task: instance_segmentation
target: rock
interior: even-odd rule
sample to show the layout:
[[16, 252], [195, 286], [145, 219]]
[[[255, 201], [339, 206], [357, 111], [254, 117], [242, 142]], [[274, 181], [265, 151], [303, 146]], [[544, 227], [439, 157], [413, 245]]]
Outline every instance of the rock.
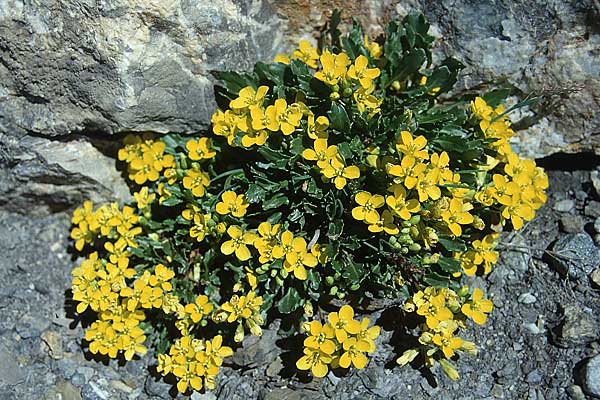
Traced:
[[554, 244], [551, 251], [547, 251], [551, 265], [563, 276], [567, 275], [572, 279], [581, 279], [587, 276], [600, 262], [600, 251], [595, 245], [591, 237], [585, 233], [579, 233], [577, 234], [569, 234], [561, 236]]
[[539, 370], [535, 369], [533, 371], [529, 372], [526, 378], [527, 382], [533, 385], [537, 385], [541, 383], [542, 381], [542, 377]]
[[563, 307], [563, 320], [556, 330], [556, 344], [565, 348], [581, 346], [593, 341], [598, 337], [598, 326], [594, 315], [589, 311], [573, 305]]
[[593, 270], [589, 277], [590, 277], [590, 279], [596, 287], [600, 287], [600, 268], [597, 268]]
[[145, 381], [144, 388], [144, 392], [149, 395], [155, 397], [162, 399], [171, 399], [171, 396], [169, 394], [169, 390], [171, 389], [172, 385], [165, 383], [163, 379], [157, 380], [154, 376], [148, 375]]
[[596, 194], [600, 196], [600, 171], [596, 170], [590, 172], [590, 179], [595, 190]]
[[278, 339], [276, 331], [269, 329], [264, 329], [261, 337], [249, 335], [244, 338], [243, 346], [236, 351], [230, 360], [236, 364], [241, 366], [258, 365], [264, 365], [273, 362], [278, 356], [278, 348], [275, 344], [276, 340]]
[[523, 327], [533, 334], [536, 335], [540, 333], [541, 333], [541, 331], [537, 326], [536, 324], [532, 323], [525, 323], [524, 322]]
[[530, 293], [523, 293], [518, 297], [518, 301], [521, 303], [526, 304], [531, 304], [536, 302], [536, 297]]
[[25, 339], [35, 337], [39, 337], [42, 332], [48, 327], [50, 323], [47, 319], [40, 316], [25, 314], [17, 323], [15, 328], [17, 332], [21, 337]]
[[48, 352], [52, 358], [58, 359], [62, 358], [63, 354], [62, 338], [58, 333], [49, 330], [42, 333], [41, 338], [47, 347]]
[[311, 400], [324, 399], [324, 397], [318, 393], [313, 391], [301, 390], [294, 390], [287, 388], [278, 388], [263, 394], [262, 400], [278, 400], [282, 399], [291, 400]]
[[596, 201], [591, 201], [585, 206], [584, 211], [585, 215], [589, 216], [590, 217], [596, 218], [600, 217], [600, 202]]
[[583, 218], [579, 215], [564, 215], [560, 218], [559, 222], [561, 230], [566, 233], [579, 233], [584, 231], [584, 222]]
[[206, 2], [176, 0], [165, 2], [139, 2], [127, 0], [106, 1], [93, 6], [84, 0], [75, 0], [66, 7], [59, 0], [43, 0], [40, 4], [17, 1], [3, 8], [0, 18], [1, 56], [4, 65], [0, 70], [0, 91], [3, 97], [3, 119], [0, 123], [0, 129], [21, 136], [25, 133], [53, 136], [85, 131], [109, 133], [122, 131], [193, 132], [206, 128], [214, 108], [212, 80], [209, 70], [248, 69], [258, 60], [271, 60], [281, 47], [283, 32], [280, 20], [266, 1], [240, 1], [217, 0]]
[[600, 233], [600, 218], [596, 218], [594, 222], [594, 230], [598, 233]]
[[45, 400], [53, 400], [57, 399], [64, 400], [82, 400], [81, 390], [77, 388], [67, 381], [61, 381], [54, 387], [47, 392], [45, 396]]
[[217, 398], [215, 394], [211, 392], [199, 393], [194, 391], [190, 397], [191, 400], [217, 400]]
[[566, 200], [561, 200], [555, 203], [553, 207], [554, 210], [560, 212], [566, 213], [571, 211], [575, 206], [575, 202], [571, 199], [564, 199]]
[[490, 395], [498, 399], [504, 399], [504, 393], [503, 386], [498, 384], [494, 384], [492, 387], [492, 389], [490, 391]]
[[0, 363], [0, 386], [5, 385], [15, 386], [16, 385], [23, 382], [26, 376], [25, 371], [20, 367], [14, 354], [11, 353], [10, 350], [0, 343], [0, 360], [3, 360]]
[[572, 400], [586, 400], [583, 391], [581, 387], [577, 385], [572, 385], [567, 388], [567, 393]]
[[583, 371], [583, 390], [589, 395], [600, 399], [600, 355], [596, 355], [588, 360], [585, 365]]

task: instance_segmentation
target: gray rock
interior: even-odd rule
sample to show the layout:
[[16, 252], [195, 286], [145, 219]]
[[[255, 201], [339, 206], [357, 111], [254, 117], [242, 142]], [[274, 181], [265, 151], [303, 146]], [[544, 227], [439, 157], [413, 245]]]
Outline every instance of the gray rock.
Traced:
[[564, 276], [568, 275], [571, 279], [582, 279], [588, 275], [600, 262], [600, 251], [595, 245], [591, 237], [585, 233], [580, 233], [576, 234], [569, 234], [561, 236], [555, 243], [552, 248], [548, 253], [551, 264], [560, 274]]
[[590, 178], [593, 186], [597, 195], [600, 195], [600, 172], [596, 170], [590, 172]]
[[50, 325], [50, 322], [45, 318], [38, 316], [26, 314], [18, 321], [15, 328], [17, 332], [21, 337], [25, 339], [35, 337], [39, 337], [42, 332]]
[[596, 355], [588, 360], [585, 365], [583, 373], [583, 390], [589, 395], [600, 399], [600, 355]]
[[600, 233], [600, 218], [596, 218], [594, 222], [594, 230], [598, 233]]
[[566, 212], [570, 212], [575, 206], [575, 202], [571, 199], [566, 199], [558, 201], [554, 204], [553, 209], [556, 211], [566, 213]]
[[536, 369], [530, 372], [529, 372], [526, 378], [527, 382], [533, 385], [537, 385], [541, 383], [542, 381], [542, 377], [539, 370]]
[[20, 135], [31, 132], [46, 136], [63, 135], [79, 131], [102, 132], [134, 131], [193, 132], [206, 128], [214, 108], [212, 80], [208, 71], [228, 69], [248, 69], [258, 60], [271, 59], [281, 45], [283, 33], [280, 20], [266, 2], [216, 0], [211, 2], [177, 1], [143, 3], [127, 0], [93, 3], [82, 0], [75, 0], [66, 5], [56, 0], [43, 0], [37, 3], [18, 1], [5, 4], [0, 15], [1, 56], [4, 61], [0, 73], [0, 92], [3, 98], [3, 118], [0, 122], [0, 130]]
[[572, 400], [585, 400], [585, 395], [581, 387], [577, 385], [572, 385], [567, 388], [567, 393]]
[[597, 286], [595, 287], [600, 287], [600, 268], [595, 268], [590, 275], [590, 280]]
[[565, 215], [561, 216], [560, 221], [559, 220], [561, 230], [566, 233], [579, 233], [584, 231], [584, 222], [583, 218], [579, 215], [572, 215], [568, 214], [570, 215]]
[[0, 360], [3, 360], [0, 363], [0, 386], [5, 385], [14, 386], [18, 384], [23, 382], [26, 376], [25, 372], [19, 365], [14, 354], [11, 353], [9, 349], [2, 344], [0, 344]]
[[596, 218], [600, 217], [600, 202], [596, 201], [591, 201], [585, 206], [584, 211], [585, 215], [595, 218]]
[[518, 297], [518, 301], [521, 303], [526, 304], [531, 304], [536, 302], [536, 297], [530, 293], [523, 293]]
[[581, 346], [593, 341], [598, 337], [598, 327], [597, 322], [594, 316], [589, 310], [585, 310], [577, 306], [565, 306], [563, 309], [563, 320], [556, 330], [556, 342], [559, 346], [567, 348]]

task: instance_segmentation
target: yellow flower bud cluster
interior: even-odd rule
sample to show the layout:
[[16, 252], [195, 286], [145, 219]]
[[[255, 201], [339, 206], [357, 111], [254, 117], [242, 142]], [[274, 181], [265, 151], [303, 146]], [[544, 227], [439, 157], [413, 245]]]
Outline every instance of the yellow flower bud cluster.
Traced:
[[301, 370], [310, 370], [315, 377], [325, 377], [331, 368], [348, 368], [352, 365], [358, 369], [362, 369], [368, 364], [368, 359], [365, 353], [370, 354], [376, 350], [375, 340], [380, 334], [380, 327], [376, 325], [369, 327], [370, 321], [367, 317], [359, 321], [354, 319], [354, 310], [350, 305], [345, 305], [337, 312], [333, 312], [328, 315], [328, 322], [324, 325], [316, 320], [304, 323], [304, 329], [308, 335], [304, 341], [304, 354], [296, 363], [297, 368]]

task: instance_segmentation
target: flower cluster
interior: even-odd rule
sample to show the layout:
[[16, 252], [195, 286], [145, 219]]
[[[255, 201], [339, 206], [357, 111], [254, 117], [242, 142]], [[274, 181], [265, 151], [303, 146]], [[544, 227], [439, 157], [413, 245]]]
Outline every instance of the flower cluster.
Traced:
[[234, 339], [235, 342], [241, 342], [245, 336], [244, 327], [245, 325], [254, 336], [262, 336], [262, 330], [260, 326], [264, 321], [260, 313], [263, 300], [261, 296], [257, 296], [253, 290], [241, 296], [233, 295], [230, 300], [222, 304], [213, 316], [215, 322], [226, 322], [232, 324], [237, 324]]
[[369, 328], [370, 322], [369, 318], [364, 318], [360, 321], [354, 319], [354, 311], [351, 306], [345, 305], [337, 312], [333, 312], [328, 315], [328, 322], [324, 325], [316, 320], [304, 323], [304, 329], [308, 335], [304, 342], [304, 354], [296, 363], [297, 368], [301, 370], [310, 370], [315, 377], [323, 377], [328, 374], [329, 368], [348, 368], [352, 365], [359, 370], [367, 365], [368, 360], [365, 353], [370, 354], [376, 350], [375, 339], [380, 335], [380, 328], [375, 325]]
[[171, 374], [177, 379], [177, 389], [182, 393], [186, 393], [189, 388], [199, 391], [204, 387], [208, 389], [215, 389], [216, 385], [215, 379], [218, 374], [223, 362], [223, 358], [233, 355], [232, 348], [222, 345], [223, 339], [221, 335], [217, 335], [211, 340], [201, 340], [188, 336], [184, 336], [176, 340], [174, 344], [170, 347], [168, 354], [159, 354], [158, 361], [157, 371], [164, 376]]
[[397, 359], [397, 364], [404, 365], [414, 360], [418, 354], [422, 354], [426, 365], [432, 366], [438, 361], [444, 372], [452, 379], [458, 379], [458, 373], [449, 360], [454, 357], [457, 351], [473, 354], [478, 353], [475, 344], [456, 336], [458, 330], [466, 327], [465, 322], [468, 317], [479, 325], [484, 325], [487, 319], [487, 314], [492, 311], [493, 305], [491, 301], [483, 298], [483, 292], [476, 287], [470, 295], [467, 287], [463, 287], [458, 293], [448, 288], [427, 287], [425, 290], [417, 292], [405, 305], [405, 311], [414, 312], [423, 318], [424, 322], [421, 326], [422, 333], [419, 338], [420, 348], [406, 350], [401, 357]]

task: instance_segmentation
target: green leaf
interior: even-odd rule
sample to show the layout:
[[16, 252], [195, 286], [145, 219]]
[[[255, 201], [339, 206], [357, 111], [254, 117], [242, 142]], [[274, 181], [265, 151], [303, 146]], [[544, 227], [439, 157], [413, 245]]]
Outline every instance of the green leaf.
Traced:
[[274, 209], [279, 207], [289, 202], [289, 199], [283, 194], [275, 194], [274, 196], [267, 200], [263, 203], [263, 209], [265, 210]]
[[344, 229], [344, 224], [343, 220], [339, 219], [329, 223], [329, 225], [327, 235], [330, 240], [338, 240], [341, 235]]
[[250, 203], [258, 203], [264, 201], [264, 200], [266, 196], [266, 192], [263, 188], [258, 185], [253, 183], [249, 185], [248, 189], [245, 194], [246, 200]]
[[297, 290], [293, 287], [289, 287], [287, 293], [282, 297], [278, 303], [277, 307], [278, 311], [284, 314], [288, 314], [294, 311], [300, 307], [301, 303], [300, 295]]
[[447, 250], [451, 252], [463, 252], [467, 250], [467, 248], [464, 242], [458, 239], [453, 240], [448, 237], [439, 237], [438, 240], [441, 245]]
[[512, 90], [509, 88], [500, 88], [502, 89], [497, 89], [489, 92], [480, 97], [490, 106], [494, 108], [504, 102], [510, 95]]
[[346, 133], [350, 132], [350, 120], [346, 111], [344, 107], [336, 103], [331, 103], [331, 109], [328, 114], [330, 122], [330, 127], [341, 132]]
[[338, 144], [338, 151], [341, 156], [346, 160], [348, 160], [352, 158], [353, 154], [350, 145], [346, 142], [342, 142]]
[[183, 202], [180, 198], [175, 196], [171, 196], [163, 201], [161, 204], [163, 206], [167, 207], [171, 207], [182, 203]]
[[461, 271], [461, 261], [455, 258], [442, 256], [439, 261], [438, 264], [442, 270], [449, 273], [453, 273]]

